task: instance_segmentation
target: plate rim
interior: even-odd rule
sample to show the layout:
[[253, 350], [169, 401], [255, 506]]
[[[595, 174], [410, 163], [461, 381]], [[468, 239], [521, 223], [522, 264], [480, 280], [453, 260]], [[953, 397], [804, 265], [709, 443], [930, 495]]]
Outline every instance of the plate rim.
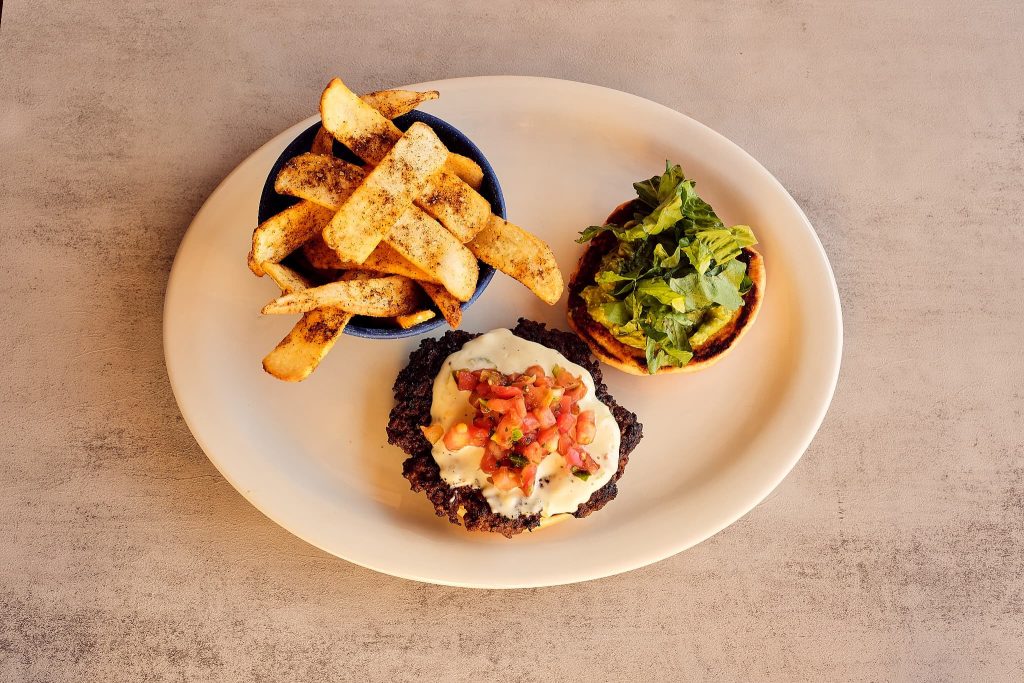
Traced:
[[195, 418], [182, 402], [181, 376], [175, 371], [170, 349], [173, 345], [169, 321], [172, 316], [176, 278], [183, 268], [180, 256], [185, 247], [197, 235], [192, 229], [213, 201], [253, 157], [260, 155], [267, 148], [277, 145], [280, 139], [290, 138], [320, 118], [314, 114], [277, 133], [238, 163], [211, 192], [190, 222], [178, 245], [167, 279], [162, 310], [162, 343], [167, 374], [176, 403], [189, 431], [208, 459], [235, 490], [263, 515], [295, 536], [326, 553], [370, 570], [404, 579], [439, 585], [480, 589], [503, 589], [536, 588], [585, 582], [629, 572], [667, 559], [711, 538], [746, 515], [763, 501], [789, 474], [802, 457], [818, 432], [831, 405], [838, 384], [844, 347], [842, 305], [832, 265], [817, 233], [803, 210], [778, 179], [759, 161], [737, 144], [708, 126], [688, 115], [653, 100], [609, 87], [578, 81], [536, 76], [496, 75], [492, 76], [470, 76], [429, 81], [394, 87], [413, 90], [441, 89], [455, 85], [472, 87], [480, 84], [491, 86], [499, 82], [521, 85], [542, 84], [551, 87], [591, 89], [647, 107], [654, 107], [697, 127], [744, 158], [774, 189], [796, 215], [812, 239], [828, 278], [832, 308], [831, 333], [835, 343], [828, 356], [829, 381], [823, 400], [819, 402], [809, 428], [800, 437], [790, 456], [773, 477], [766, 477], [757, 493], [744, 500], [737, 513], [723, 516], [724, 522], [707, 527], [711, 530], [697, 540], [662, 544], [663, 550], [632, 554], [629, 559], [600, 565], [600, 569], [544, 580], [496, 583], [461, 581], [400, 571], [347, 557], [332, 550], [327, 550], [309, 538], [307, 534], [276, 518], [219, 463], [204, 438], [195, 429]]

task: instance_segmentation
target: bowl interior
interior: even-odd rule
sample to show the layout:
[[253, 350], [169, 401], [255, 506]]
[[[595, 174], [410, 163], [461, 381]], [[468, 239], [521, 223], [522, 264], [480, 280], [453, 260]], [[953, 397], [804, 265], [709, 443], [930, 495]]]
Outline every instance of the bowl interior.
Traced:
[[[506, 209], [500, 186], [493, 169], [478, 147], [455, 127], [438, 118], [419, 111], [413, 111], [394, 120], [395, 126], [404, 131], [417, 121], [430, 125], [449, 151], [469, 157], [479, 164], [485, 175], [479, 193], [490, 202], [493, 214], [506, 218]], [[299, 201], [297, 198], [278, 194], [274, 189], [274, 181], [282, 166], [293, 157], [309, 151], [320, 124], [315, 123], [300, 134], [288, 145], [275, 162], [265, 182], [259, 203], [258, 222], [262, 222]], [[440, 327], [446, 323], [439, 313], [434, 318], [407, 329], [398, 328], [383, 320], [357, 315], [344, 330], [346, 334], [362, 337], [377, 338], [397, 338], [418, 335]], [[494, 275], [494, 268], [480, 261], [480, 271], [477, 287], [470, 300], [461, 305], [464, 310], [477, 300]], [[357, 165], [363, 165], [362, 161], [343, 145], [334, 141], [334, 155]]]

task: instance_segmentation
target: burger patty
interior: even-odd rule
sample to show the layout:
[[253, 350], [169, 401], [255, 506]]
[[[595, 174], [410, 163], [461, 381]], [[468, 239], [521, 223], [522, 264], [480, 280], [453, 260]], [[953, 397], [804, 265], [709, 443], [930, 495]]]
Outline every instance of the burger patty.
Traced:
[[[438, 339], [425, 339], [411, 355], [409, 363], [397, 376], [393, 389], [396, 403], [390, 414], [387, 430], [389, 443], [402, 448], [409, 456], [403, 464], [403, 475], [409, 480], [413, 491], [425, 493], [434, 506], [437, 515], [471, 530], [498, 532], [508, 537], [539, 526], [541, 515], [523, 515], [511, 518], [493, 512], [480, 490], [469, 486], [451, 487], [440, 477], [440, 470], [432, 455], [432, 447], [419, 428], [431, 423], [432, 385], [446, 358], [462, 348], [464, 344], [479, 335], [453, 329]], [[609, 407], [620, 429], [621, 441], [617, 471], [609, 481], [572, 514], [581, 519], [600, 509], [617, 495], [617, 480], [622, 476], [630, 454], [642, 438], [642, 426], [634, 413], [617, 404], [607, 391], [598, 362], [579, 338], [572, 333], [547, 329], [544, 324], [520, 318], [512, 332], [518, 337], [541, 344], [558, 352], [590, 373], [595, 385], [597, 398]]]

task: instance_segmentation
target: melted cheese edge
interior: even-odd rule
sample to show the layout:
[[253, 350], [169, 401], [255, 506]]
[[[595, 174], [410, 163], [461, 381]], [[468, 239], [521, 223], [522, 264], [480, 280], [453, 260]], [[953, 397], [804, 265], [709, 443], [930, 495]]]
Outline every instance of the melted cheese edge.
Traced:
[[445, 431], [458, 422], [472, 422], [474, 411], [468, 402], [469, 392], [459, 391], [452, 376], [453, 370], [494, 368], [503, 373], [522, 372], [531, 365], [540, 364], [549, 375], [554, 365], [559, 365], [583, 379], [588, 389], [585, 397], [579, 402], [580, 410], [594, 410], [596, 430], [594, 441], [585, 447], [600, 467], [599, 471], [584, 481], [566, 470], [564, 457], [556, 452], [548, 455], [538, 466], [537, 484], [529, 498], [519, 488], [501, 492], [487, 481], [488, 476], [479, 467], [484, 451], [482, 447], [470, 446], [454, 451], [447, 449], [441, 439], [433, 446], [432, 455], [439, 466], [442, 479], [452, 487], [471, 486], [480, 489], [493, 512], [512, 518], [525, 514], [540, 514], [546, 517], [562, 513], [572, 513], [610, 480], [617, 470], [621, 435], [610, 409], [596, 398], [593, 378], [587, 370], [569, 361], [561, 354], [540, 344], [517, 337], [508, 329], [497, 329], [473, 339], [446, 359], [433, 384], [432, 421], [443, 426]]

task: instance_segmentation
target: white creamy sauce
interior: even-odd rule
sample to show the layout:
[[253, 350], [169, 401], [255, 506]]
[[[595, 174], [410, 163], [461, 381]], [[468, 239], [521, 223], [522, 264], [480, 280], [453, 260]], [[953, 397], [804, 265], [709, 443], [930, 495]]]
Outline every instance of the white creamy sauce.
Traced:
[[609, 408], [596, 398], [593, 378], [584, 368], [569, 361], [559, 353], [542, 345], [514, 336], [509, 329], [497, 329], [472, 340], [446, 359], [433, 385], [432, 421], [443, 426], [445, 431], [458, 422], [471, 423], [475, 412], [468, 402], [470, 391], [459, 391], [452, 376], [453, 370], [493, 368], [505, 374], [522, 372], [531, 365], [538, 364], [550, 375], [554, 366], [559, 365], [582, 379], [588, 389], [585, 397], [579, 402], [580, 410], [594, 410], [596, 429], [594, 441], [585, 447], [601, 469], [585, 481], [568, 472], [563, 456], [556, 452], [547, 455], [538, 467], [537, 482], [530, 497], [524, 496], [522, 490], [500, 491], [487, 481], [488, 475], [479, 468], [484, 451], [482, 447], [470, 446], [454, 451], [448, 450], [441, 439], [433, 446], [432, 455], [439, 466], [443, 480], [453, 487], [472, 486], [481, 490], [493, 512], [509, 517], [539, 513], [545, 516], [573, 512], [611, 479], [617, 469], [620, 444], [620, 431]]

